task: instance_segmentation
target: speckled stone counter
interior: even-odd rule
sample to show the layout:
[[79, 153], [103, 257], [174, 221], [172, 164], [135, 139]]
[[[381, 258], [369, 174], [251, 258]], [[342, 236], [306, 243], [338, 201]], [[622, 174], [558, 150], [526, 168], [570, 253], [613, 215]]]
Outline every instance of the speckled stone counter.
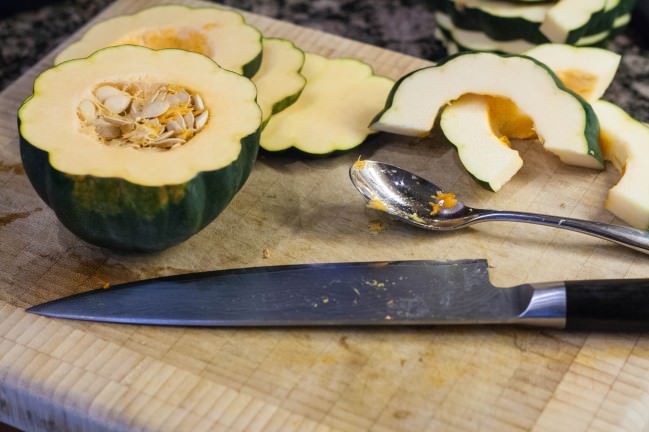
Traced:
[[[433, 17], [424, 0], [383, 0], [379, 2], [371, 0], [224, 0], [225, 4], [313, 28], [431, 60], [438, 60], [446, 55], [443, 47], [433, 36]], [[0, 11], [0, 89], [4, 88], [39, 59], [111, 2], [111, 0], [66, 0], [56, 2], [27, 11], [19, 12]], [[623, 61], [617, 76], [605, 97], [615, 102], [641, 120], [649, 122], [649, 49], [646, 45], [646, 26], [637, 23], [609, 44], [609, 49], [623, 54]]]

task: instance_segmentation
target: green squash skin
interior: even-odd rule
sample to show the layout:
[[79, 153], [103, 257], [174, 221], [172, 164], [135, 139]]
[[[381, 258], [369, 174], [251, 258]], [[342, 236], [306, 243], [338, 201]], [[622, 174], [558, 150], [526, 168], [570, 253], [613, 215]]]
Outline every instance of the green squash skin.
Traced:
[[611, 32], [606, 39], [590, 46], [599, 46], [604, 47], [606, 41], [612, 38], [623, 30], [625, 26], [618, 28], [613, 27], [616, 19], [624, 15], [632, 12], [636, 4], [636, 0], [621, 0], [616, 6], [602, 14], [597, 22], [593, 22], [587, 29], [586, 36], [593, 35], [607, 31]]
[[589, 35], [588, 31], [590, 30], [596, 33], [599, 32], [596, 30], [604, 27], [606, 22], [607, 16], [606, 12], [603, 9], [591, 15], [591, 16], [587, 23], [580, 27], [574, 29], [567, 33], [565, 41], [560, 42], [562, 43], [575, 45], [582, 37]]
[[[449, 42], [453, 42], [456, 46], [459, 52], [476, 52], [476, 50], [472, 49], [461, 44], [453, 38], [453, 35], [447, 29], [440, 27], [437, 28], [443, 33], [445, 39]], [[509, 55], [509, 53], [497, 50], [491, 50], [487, 52], [489, 52], [501, 55]], [[446, 44], [446, 42], [443, 43]]]
[[[482, 188], [491, 192], [497, 192], [491, 187], [490, 183], [480, 179], [474, 175], [474, 174], [467, 170], [467, 172], [472, 179]], [[461, 161], [459, 157], [457, 158]]]
[[286, 149], [274, 151], [268, 150], [260, 146], [260, 155], [264, 155], [266, 157], [272, 157], [308, 160], [319, 160], [330, 159], [348, 154], [359, 150], [360, 147], [378, 133], [369, 133], [365, 139], [353, 147], [346, 149], [338, 149], [323, 153], [310, 153], [293, 146], [287, 147]]
[[[622, 16], [632, 13], [633, 9], [634, 9], [636, 4], [636, 0], [622, 0], [621, 7], [616, 11], [618, 12], [613, 21]], [[615, 37], [624, 32], [628, 24], [618, 27], [612, 27], [608, 39], [611, 39]]]
[[[496, 54], [506, 58], [513, 57], [521, 57], [532, 61], [536, 64], [545, 69], [549, 75], [553, 78], [558, 88], [570, 94], [578, 100], [584, 109], [586, 120], [584, 134], [586, 138], [588, 148], [587, 152], [594, 158], [604, 167], [604, 162], [601, 150], [599, 146], [599, 122], [595, 113], [590, 104], [577, 94], [565, 86], [551, 69], [541, 62], [533, 58], [524, 55], [502, 54]], [[396, 94], [401, 83], [412, 75], [424, 69], [442, 67], [448, 62], [460, 56], [473, 54], [477, 51], [463, 52], [449, 56], [441, 62], [436, 65], [422, 68], [415, 70], [405, 75], [395, 82], [387, 98], [384, 109], [379, 113], [375, 117], [370, 124], [370, 126], [380, 120], [384, 113], [391, 108]]]
[[[298, 92], [288, 96], [281, 100], [273, 104], [270, 115], [262, 122], [261, 128], [262, 132], [274, 114], [277, 114], [294, 104], [299, 98], [307, 84], [306, 79], [302, 76], [303, 80], [303, 84]], [[299, 48], [289, 39], [273, 37], [265, 38], [267, 40], [274, 40], [287, 42], [291, 44], [293, 48], [297, 49], [302, 59], [301, 65], [297, 72], [301, 75], [301, 73], [305, 60], [305, 52]]]
[[[285, 98], [282, 100], [277, 102], [273, 105], [270, 117], [266, 120], [266, 124], [270, 118], [274, 115], [284, 110], [295, 103], [299, 98], [303, 91], [305, 86], [303, 86], [298, 92]], [[306, 86], [306, 80], [305, 83]]]
[[298, 92], [285, 98], [280, 101], [276, 102], [272, 107], [271, 114], [263, 122], [261, 126], [262, 131], [268, 123], [272, 117], [274, 115], [282, 111], [290, 106], [296, 102], [304, 89], [304, 85], [301, 90]]
[[119, 178], [104, 178], [89, 176], [68, 175], [50, 166], [48, 153], [32, 145], [20, 136], [20, 151], [26, 174], [39, 196], [54, 212], [63, 225], [79, 237], [89, 243], [106, 248], [129, 252], [150, 252], [163, 250], [184, 241], [212, 222], [229, 203], [244, 184], [250, 173], [258, 152], [260, 128], [241, 140], [241, 151], [237, 159], [227, 166], [217, 170], [199, 173], [188, 182], [178, 185], [168, 185], [156, 187], [138, 185]]
[[[252, 77], [256, 74], [259, 69], [261, 65], [263, 56], [262, 51], [260, 51], [256, 57], [252, 60], [244, 65], [242, 69], [242, 75], [248, 78]], [[260, 34], [260, 45], [262, 38]]]
[[598, 34], [606, 31], [610, 31], [611, 28], [615, 19], [618, 15], [620, 10], [622, 10], [624, 6], [624, 0], [620, 0], [619, 4], [607, 11], [603, 11], [596, 21], [589, 24], [587, 28], [584, 36], [590, 36]]

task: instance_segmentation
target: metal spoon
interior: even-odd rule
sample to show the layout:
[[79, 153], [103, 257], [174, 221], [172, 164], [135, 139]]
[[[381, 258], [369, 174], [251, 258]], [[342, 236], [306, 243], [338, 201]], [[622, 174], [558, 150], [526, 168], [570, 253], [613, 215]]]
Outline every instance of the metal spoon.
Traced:
[[[444, 208], [444, 202], [438, 202], [435, 198], [442, 189], [434, 184], [410, 172], [389, 164], [368, 160], [356, 162], [350, 169], [350, 177], [355, 187], [369, 202], [370, 207], [383, 211], [409, 224], [429, 230], [438, 231], [456, 230], [477, 223], [489, 221], [508, 221], [529, 223], [565, 229], [590, 235], [603, 239], [649, 254], [649, 232], [631, 228], [591, 221], [547, 215], [512, 211], [499, 211], [473, 208], [466, 206], [458, 200], [452, 208]], [[441, 204], [441, 208], [436, 214], [431, 214], [431, 203]]]

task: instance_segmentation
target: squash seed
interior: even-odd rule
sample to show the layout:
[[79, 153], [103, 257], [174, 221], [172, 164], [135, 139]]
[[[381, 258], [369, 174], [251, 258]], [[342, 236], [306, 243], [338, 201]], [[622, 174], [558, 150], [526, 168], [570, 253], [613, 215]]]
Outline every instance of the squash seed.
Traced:
[[134, 122], [130, 119], [127, 119], [119, 117], [115, 117], [105, 116], [104, 115], [103, 120], [112, 125], [119, 126], [131, 125]]
[[202, 113], [195, 118], [195, 130], [199, 130], [203, 128], [207, 122], [209, 113], [207, 112], [209, 111], [203, 111]]
[[195, 118], [192, 112], [190, 111], [182, 117], [186, 126], [184, 127], [187, 129], [193, 129], [194, 127]]
[[95, 105], [92, 101], [85, 99], [87, 100], [83, 100], [79, 106], [79, 112], [81, 115], [82, 119], [88, 122], [94, 120], [96, 117], [96, 109]]
[[108, 85], [104, 85], [96, 89], [94, 93], [97, 98], [100, 102], [104, 103], [106, 99], [112, 96], [118, 96], [124, 94], [120, 90], [112, 86]]
[[202, 112], [205, 108], [204, 103], [202, 99], [198, 94], [192, 96], [192, 101], [195, 108], [198, 112]]
[[151, 143], [154, 145], [159, 146], [171, 146], [177, 144], [182, 144], [186, 142], [184, 139], [178, 138], [165, 138], [167, 139], [157, 140]]
[[177, 85], [153, 84], [135, 81], [126, 83], [113, 83], [100, 85], [92, 93], [94, 97], [80, 101], [77, 114], [84, 125], [83, 131], [94, 134], [99, 141], [107, 145], [140, 149], [146, 149], [166, 151], [183, 145], [204, 127], [209, 116], [201, 96]]
[[168, 102], [170, 105], [170, 107], [176, 107], [181, 104], [180, 103], [179, 100], [175, 94], [167, 94], [164, 100]]
[[187, 129], [187, 125], [184, 119], [180, 114], [176, 114], [174, 121], [179, 125], [181, 129]]
[[169, 131], [175, 132], [180, 131], [183, 129], [176, 121], [172, 120], [168, 122], [167, 121], [166, 128]]
[[174, 131], [168, 131], [166, 132], [165, 132], [156, 138], [157, 139], [153, 141], [153, 144], [159, 143], [161, 141], [171, 137], [174, 133]]
[[116, 114], [121, 113], [126, 110], [131, 102], [130, 96], [123, 94], [116, 95], [110, 96], [104, 100], [103, 104], [109, 111]]
[[186, 91], [182, 90], [175, 94], [176, 97], [180, 103], [181, 104], [185, 104], [189, 103], [190, 99], [190, 96]]
[[167, 98], [167, 93], [166, 89], [163, 88], [165, 87], [159, 87], [153, 96], [150, 100], [150, 102], [163, 101]]
[[156, 101], [145, 105], [141, 113], [142, 117], [147, 118], [155, 118], [165, 113], [169, 110], [170, 106], [169, 102], [163, 101]]

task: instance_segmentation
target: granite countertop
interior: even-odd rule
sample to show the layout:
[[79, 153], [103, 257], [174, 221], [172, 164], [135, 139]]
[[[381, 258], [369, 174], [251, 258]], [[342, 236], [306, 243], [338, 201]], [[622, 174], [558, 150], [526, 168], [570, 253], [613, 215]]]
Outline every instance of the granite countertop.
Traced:
[[[220, 3], [329, 32], [353, 39], [435, 61], [445, 57], [444, 47], [433, 37], [433, 17], [426, 5], [427, 0], [384, 0], [377, 2], [370, 0], [225, 0]], [[31, 1], [24, 0], [20, 4], [39, 3], [46, 4], [28, 11], [13, 12], [5, 10], [16, 5], [0, 5], [0, 41], [0, 90], [7, 86], [27, 69], [110, 3], [113, 0], [97, 0]], [[649, 43], [642, 23], [634, 21], [627, 31], [608, 44], [610, 49], [623, 55], [623, 60], [617, 76], [607, 93], [606, 98], [615, 102], [639, 119], [649, 123]]]

